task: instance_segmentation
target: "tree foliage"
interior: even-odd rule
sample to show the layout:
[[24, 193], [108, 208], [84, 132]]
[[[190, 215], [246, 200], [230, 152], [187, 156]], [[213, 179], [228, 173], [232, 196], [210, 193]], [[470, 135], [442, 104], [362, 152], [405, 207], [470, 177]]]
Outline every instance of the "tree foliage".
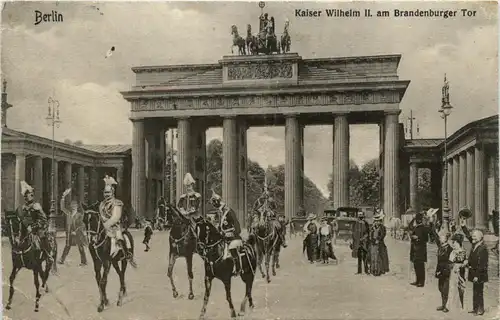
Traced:
[[[364, 164], [361, 170], [351, 158], [350, 162], [350, 166], [348, 174], [349, 188], [349, 201], [351, 206], [379, 206], [379, 166], [378, 159], [371, 160]], [[330, 192], [329, 200], [332, 201], [333, 180], [331, 174], [328, 185]]]
[[[263, 192], [265, 178], [267, 175], [268, 184], [271, 188], [272, 194], [277, 205], [279, 213], [284, 213], [285, 197], [285, 172], [284, 165], [280, 165], [275, 167], [269, 166], [266, 171], [256, 162], [248, 158], [247, 169], [247, 202], [249, 212], [252, 208], [254, 203]], [[222, 141], [216, 139], [212, 139], [207, 146], [207, 152], [206, 167], [207, 173], [206, 200], [211, 197], [212, 187], [217, 194], [222, 195]], [[309, 178], [305, 177], [304, 182], [304, 207], [307, 212], [321, 213], [327, 201], [317, 187]], [[166, 174], [169, 175], [169, 161], [167, 161], [166, 168]], [[167, 150], [167, 158], [168, 158], [170, 150]], [[168, 193], [168, 183], [165, 189]], [[168, 175], [167, 182], [171, 178]], [[175, 178], [175, 169], [174, 171], [174, 180]]]

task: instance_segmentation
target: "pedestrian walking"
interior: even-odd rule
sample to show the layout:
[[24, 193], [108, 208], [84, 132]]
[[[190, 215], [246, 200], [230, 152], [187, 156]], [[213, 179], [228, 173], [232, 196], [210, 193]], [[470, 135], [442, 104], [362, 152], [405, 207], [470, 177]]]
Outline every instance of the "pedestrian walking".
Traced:
[[427, 244], [429, 236], [430, 231], [428, 226], [424, 224], [423, 219], [425, 214], [421, 212], [416, 214], [415, 218], [410, 222], [409, 227], [411, 233], [410, 256], [410, 260], [413, 264], [414, 269], [416, 277], [416, 280], [410, 284], [418, 287], [424, 287], [425, 283], [425, 279], [426, 273], [425, 265], [427, 261]]
[[153, 234], [153, 229], [152, 224], [149, 220], [145, 220], [144, 236], [143, 245], [144, 243], [146, 247], [144, 251], [147, 252], [150, 250], [149, 241], [150, 241]]

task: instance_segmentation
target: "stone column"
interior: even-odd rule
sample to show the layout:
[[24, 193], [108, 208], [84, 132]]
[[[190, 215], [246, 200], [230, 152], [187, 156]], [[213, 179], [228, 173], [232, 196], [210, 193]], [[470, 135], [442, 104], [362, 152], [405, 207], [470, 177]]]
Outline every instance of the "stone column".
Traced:
[[379, 196], [380, 208], [384, 208], [384, 152], [385, 134], [385, 130], [384, 126], [385, 122], [385, 118], [384, 118], [379, 125]]
[[459, 155], [459, 160], [460, 164], [459, 169], [459, 210], [464, 207], [466, 206], [467, 190], [467, 156], [466, 152], [464, 152]]
[[98, 191], [99, 193], [98, 186], [99, 188], [98, 179], [98, 175], [97, 168], [93, 167], [90, 168], [89, 177], [89, 204], [93, 204], [98, 201]]
[[15, 189], [15, 204], [14, 208], [17, 209], [23, 202], [23, 196], [21, 193], [21, 181], [25, 181], [26, 163], [26, 155], [23, 153], [19, 153], [21, 154], [16, 154], [15, 173], [15, 185], [14, 183]]
[[177, 153], [176, 184], [176, 203], [178, 203], [181, 195], [185, 192], [185, 188], [183, 183], [184, 177], [188, 172], [191, 173], [191, 168], [190, 161], [192, 161], [191, 150], [191, 120], [188, 118], [179, 118], [178, 121], [178, 126], [177, 131], [178, 135], [177, 146]]
[[43, 174], [43, 161], [42, 157], [38, 156], [34, 156], [34, 179], [33, 186], [35, 189], [35, 200], [39, 202], [42, 206], [43, 204], [43, 198], [44, 190], [43, 185], [44, 187], [43, 179], [44, 175]]
[[85, 170], [84, 166], [80, 165], [78, 168], [77, 175], [77, 188], [78, 192], [77, 193], [78, 197], [78, 201], [81, 203], [84, 203], [85, 199]]
[[474, 176], [475, 180], [474, 189], [475, 193], [474, 202], [474, 210], [473, 212], [475, 217], [474, 219], [476, 228], [487, 229], [487, 222], [485, 218], [487, 217], [486, 206], [486, 175], [485, 158], [483, 146], [476, 145], [474, 152], [474, 163], [475, 169]]
[[200, 208], [200, 213], [205, 216], [206, 212], [206, 204], [207, 206], [206, 192], [206, 125], [201, 121], [192, 124], [191, 139], [191, 159], [192, 163], [191, 166], [192, 170], [191, 174], [196, 181], [195, 190], [200, 193], [202, 198], [202, 202]]
[[387, 222], [392, 217], [400, 217], [399, 198], [399, 181], [398, 177], [399, 171], [399, 144], [398, 140], [399, 128], [398, 119], [400, 111], [390, 113], [385, 114], [385, 122], [384, 126], [385, 130], [384, 138], [384, 204], [383, 208], [386, 220]]
[[467, 158], [466, 163], [467, 170], [466, 179], [467, 188], [466, 191], [466, 206], [472, 210], [475, 208], [474, 204], [475, 182], [475, 160], [474, 149], [472, 148], [466, 151]]
[[347, 118], [347, 115], [335, 115], [333, 129], [333, 196], [334, 208], [349, 206], [349, 185], [348, 181], [349, 163], [349, 126]]
[[301, 194], [299, 189], [301, 178], [301, 140], [300, 142], [301, 135], [299, 122], [297, 116], [287, 116], [285, 124], [285, 215], [288, 220], [294, 217], [300, 206], [300, 198]]
[[434, 165], [430, 168], [431, 172], [431, 181], [432, 203], [432, 208], [441, 208], [442, 199], [441, 195], [442, 183], [442, 169], [440, 165]]
[[[52, 201], [52, 195], [55, 202], [55, 211], [56, 217], [59, 213], [59, 205], [58, 201], [59, 197], [59, 162], [56, 160], [52, 161], [51, 162], [51, 167], [53, 164], [53, 181], [51, 175], [51, 187], [52, 189], [50, 195]], [[52, 184], [52, 180], [53, 182], [53, 187]]]
[[417, 195], [418, 175], [418, 167], [416, 163], [410, 163], [410, 183], [409, 181], [410, 187], [410, 207], [415, 210], [418, 210], [417, 205]]
[[[63, 191], [67, 189], [73, 187], [72, 184], [72, 164], [69, 162], [65, 162], [64, 165], [64, 184], [63, 188], [64, 190], [62, 190], [61, 194], [57, 194], [57, 199], [59, 200], [61, 196]], [[72, 196], [74, 197], [75, 195], [73, 194]]]
[[239, 133], [238, 137], [239, 139], [238, 143], [239, 159], [238, 166], [239, 164], [239, 212], [238, 216], [240, 223], [245, 228], [247, 224], [248, 199], [247, 198], [247, 174], [248, 170], [247, 151], [247, 132], [248, 126], [244, 121], [240, 120], [238, 129]]
[[301, 159], [299, 160], [301, 161], [300, 168], [300, 182], [298, 186], [299, 190], [299, 199], [298, 207], [301, 207], [305, 209], [304, 206], [305, 202], [304, 201], [304, 197], [305, 191], [304, 193], [305, 169], [305, 163], [304, 158], [305, 154], [304, 137], [304, 131], [305, 127], [299, 122], [300, 134], [301, 149], [300, 154]]
[[453, 175], [454, 165], [453, 160], [452, 158], [448, 158], [446, 162], [448, 167], [447, 174], [447, 187], [448, 197], [449, 217], [449, 221], [451, 221], [454, 219], [453, 196], [453, 182], [454, 184]]
[[116, 192], [116, 196], [123, 201], [124, 193], [124, 167], [125, 166], [121, 165], [116, 168], [116, 178], [118, 185]]
[[453, 179], [453, 184], [452, 188], [453, 190], [452, 195], [453, 193], [452, 202], [452, 209], [451, 213], [455, 220], [456, 218], [460, 209], [459, 204], [459, 196], [460, 198], [459, 192], [460, 176], [459, 178], [460, 166], [459, 158], [460, 157], [456, 156], [454, 157], [453, 158], [453, 173], [452, 171]]
[[145, 148], [144, 125], [143, 120], [133, 121], [132, 155], [131, 192], [132, 213], [137, 217], [144, 217], [146, 213], [146, 188], [145, 161]]
[[235, 117], [228, 117], [223, 119], [223, 149], [222, 182], [222, 199], [232, 208], [239, 208], [238, 195], [238, 140], [237, 121]]

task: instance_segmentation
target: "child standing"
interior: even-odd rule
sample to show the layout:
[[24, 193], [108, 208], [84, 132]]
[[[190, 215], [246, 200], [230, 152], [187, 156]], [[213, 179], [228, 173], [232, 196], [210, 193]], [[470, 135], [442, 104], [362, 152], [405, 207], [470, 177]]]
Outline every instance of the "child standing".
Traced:
[[147, 252], [150, 250], [149, 243], [150, 240], [153, 233], [153, 228], [152, 230], [151, 222], [148, 220], [145, 221], [144, 237], [143, 244], [145, 244], [146, 247], [144, 251]]

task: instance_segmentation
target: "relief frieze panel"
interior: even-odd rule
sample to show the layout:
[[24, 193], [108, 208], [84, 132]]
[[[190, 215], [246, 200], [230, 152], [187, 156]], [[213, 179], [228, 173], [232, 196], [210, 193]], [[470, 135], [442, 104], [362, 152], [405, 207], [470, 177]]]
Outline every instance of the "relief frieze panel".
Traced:
[[344, 92], [322, 93], [294, 94], [289, 94], [285, 93], [277, 95], [243, 96], [221, 96], [184, 98], [156, 99], [149, 100], [145, 99], [132, 102], [132, 111], [180, 110], [203, 109], [225, 109], [229, 108], [262, 107], [312, 106], [319, 105], [355, 105], [366, 104], [389, 103], [399, 103], [399, 93], [395, 91], [379, 92]]
[[238, 65], [228, 65], [228, 80], [246, 80], [271, 79], [282, 78], [287, 79], [292, 78], [293, 74], [293, 67], [291, 63], [258, 63], [260, 64]]

